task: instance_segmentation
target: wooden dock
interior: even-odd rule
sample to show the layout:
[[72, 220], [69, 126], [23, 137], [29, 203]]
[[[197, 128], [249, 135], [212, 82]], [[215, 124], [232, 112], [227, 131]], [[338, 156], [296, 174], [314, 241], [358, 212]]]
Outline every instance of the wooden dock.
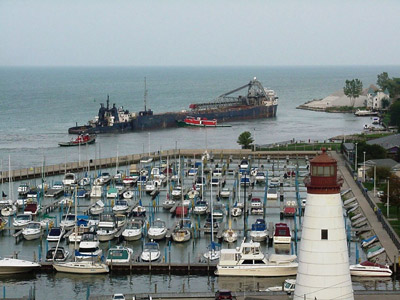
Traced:
[[[134, 154], [116, 157], [93, 159], [88, 161], [74, 162], [68, 162], [52, 165], [26, 168], [0, 172], [0, 179], [7, 183], [10, 177], [12, 181], [21, 181], [36, 178], [52, 176], [63, 174], [70, 172], [79, 172], [86, 171], [88, 167], [92, 170], [115, 167], [117, 163], [121, 166], [140, 163], [140, 159], [145, 156], [149, 156], [148, 152], [141, 154]], [[301, 158], [308, 156], [311, 160], [319, 151], [254, 151], [247, 149], [208, 149], [207, 151], [214, 157], [214, 161], [220, 160], [221, 162], [233, 158], [240, 159], [251, 155], [254, 160], [270, 157], [270, 159], [286, 159], [288, 155], [291, 158]], [[206, 149], [174, 149], [170, 150], [164, 150], [160, 152], [155, 152], [149, 154], [155, 160], [162, 158], [179, 156], [199, 158], [203, 155]]]

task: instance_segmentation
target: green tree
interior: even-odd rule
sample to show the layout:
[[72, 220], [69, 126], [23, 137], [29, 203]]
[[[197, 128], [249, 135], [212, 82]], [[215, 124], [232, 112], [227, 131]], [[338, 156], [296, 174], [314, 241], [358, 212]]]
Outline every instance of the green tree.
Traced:
[[382, 74], [377, 75], [377, 85], [383, 90], [385, 90], [389, 85], [389, 80], [390, 80], [387, 72], [380, 73]]
[[[395, 206], [397, 210], [397, 215], [399, 219], [400, 209], [400, 178], [393, 174], [391, 174], [389, 178], [389, 205], [394, 206]], [[381, 199], [382, 202], [385, 203], [387, 202], [387, 188], [385, 188], [384, 195]]]
[[383, 99], [382, 100], [382, 108], [384, 109], [389, 107], [390, 103], [389, 99], [385, 98]]
[[343, 87], [344, 93], [345, 95], [350, 98], [350, 104], [353, 108], [354, 107], [355, 101], [355, 99], [359, 97], [362, 91], [363, 86], [362, 82], [358, 79], [354, 79], [350, 80], [346, 80], [345, 85], [344, 89]]
[[358, 143], [357, 149], [358, 163], [363, 162], [363, 158], [364, 152], [366, 153], [365, 160], [378, 159], [382, 159], [387, 157], [387, 151], [381, 146], [376, 144], [370, 145], [368, 144], [364, 141]]
[[245, 131], [240, 134], [238, 138], [237, 143], [242, 146], [243, 149], [249, 149], [251, 144], [255, 141], [254, 140], [252, 137], [250, 132], [249, 131]]
[[390, 119], [389, 124], [393, 126], [398, 126], [400, 132], [400, 100], [397, 100], [390, 106], [388, 111], [390, 115]]
[[389, 91], [390, 95], [391, 98], [397, 100], [395, 99], [400, 99], [400, 78], [393, 78], [388, 81], [388, 87], [387, 87]]
[[[386, 179], [386, 178], [390, 177], [391, 173], [391, 169], [388, 167], [378, 167], [380, 166], [376, 167], [376, 182], [379, 182]], [[373, 167], [368, 169], [367, 174], [369, 178], [373, 178], [374, 176], [374, 169]]]

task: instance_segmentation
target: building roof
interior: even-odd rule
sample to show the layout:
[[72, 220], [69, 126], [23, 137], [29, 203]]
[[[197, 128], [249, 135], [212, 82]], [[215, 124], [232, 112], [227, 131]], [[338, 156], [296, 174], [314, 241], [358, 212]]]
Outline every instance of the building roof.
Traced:
[[381, 146], [387, 150], [391, 149], [395, 147], [400, 147], [400, 134], [393, 134], [395, 135], [391, 135], [384, 137], [367, 141], [367, 144], [372, 145], [377, 144]]
[[343, 147], [348, 151], [354, 151], [354, 143], [343, 143]]
[[[365, 165], [368, 166], [387, 167], [391, 169], [392, 170], [400, 170], [400, 164], [394, 160], [392, 159], [372, 159], [374, 160], [369, 160], [365, 162]], [[363, 164], [362, 162], [361, 164]]]
[[335, 159], [328, 155], [325, 148], [322, 148], [322, 153], [314, 158], [309, 162], [312, 164], [336, 164], [337, 162]]

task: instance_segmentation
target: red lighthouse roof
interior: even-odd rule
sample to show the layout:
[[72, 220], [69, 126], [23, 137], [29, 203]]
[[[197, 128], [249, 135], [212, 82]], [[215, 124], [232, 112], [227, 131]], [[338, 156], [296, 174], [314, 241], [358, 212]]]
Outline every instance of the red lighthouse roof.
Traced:
[[342, 184], [342, 179], [337, 177], [337, 161], [333, 158], [327, 154], [326, 150], [323, 148], [321, 154], [310, 161], [310, 176], [304, 180], [307, 187], [307, 192], [311, 194], [335, 194], [340, 192], [340, 188]]

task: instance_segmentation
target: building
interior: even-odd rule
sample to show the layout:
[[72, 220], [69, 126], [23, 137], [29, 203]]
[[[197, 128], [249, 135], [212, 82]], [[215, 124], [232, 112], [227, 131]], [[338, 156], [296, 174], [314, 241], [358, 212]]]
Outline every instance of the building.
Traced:
[[380, 110], [386, 108], [383, 104], [383, 100], [385, 99], [389, 101], [390, 97], [389, 95], [389, 91], [386, 89], [383, 91], [375, 86], [371, 84], [367, 92], [366, 99], [366, 107], [371, 109], [374, 110]]
[[[386, 159], [377, 159], [369, 160], [365, 162], [365, 170], [367, 174], [370, 169], [372, 169], [376, 166], [377, 167], [382, 167], [389, 168], [393, 174], [400, 177], [400, 163], [399, 163], [392, 159], [388, 158]], [[359, 163], [358, 176], [360, 178], [362, 178], [363, 174], [363, 167], [364, 163]]]
[[299, 263], [294, 296], [294, 300], [326, 300], [330, 299], [353, 300], [354, 298], [350, 274], [347, 241], [340, 191], [343, 179], [337, 177], [337, 161], [331, 157], [323, 150], [322, 154], [310, 161], [311, 169], [310, 177], [306, 180], [307, 194], [307, 199], [302, 228], [302, 235], [299, 256]]
[[380, 138], [367, 141], [367, 144], [372, 145], [376, 144], [381, 146], [385, 149], [386, 149], [388, 157], [392, 158], [394, 159], [400, 148], [400, 134], [394, 134], [392, 135], [391, 135]]

